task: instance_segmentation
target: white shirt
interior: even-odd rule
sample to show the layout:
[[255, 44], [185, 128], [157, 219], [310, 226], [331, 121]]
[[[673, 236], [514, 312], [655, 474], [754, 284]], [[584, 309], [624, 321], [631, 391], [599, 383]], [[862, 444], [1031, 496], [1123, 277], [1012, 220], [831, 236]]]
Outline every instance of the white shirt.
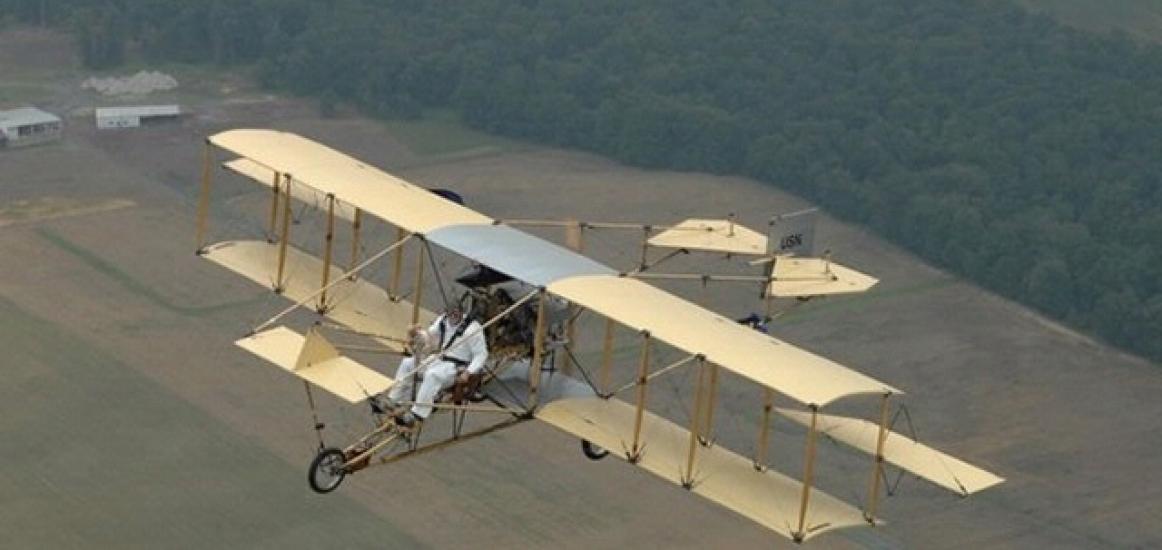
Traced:
[[[453, 325], [446, 320], [446, 315], [441, 315], [428, 329], [431, 341], [440, 343], [437, 354], [469, 363], [467, 369], [469, 373], [476, 374], [481, 371], [488, 356], [488, 352], [485, 334], [480, 323], [474, 320], [469, 321], [461, 320], [461, 324], [468, 323], [459, 336], [453, 339], [461, 325]], [[444, 325], [443, 336], [441, 339], [441, 325]]]

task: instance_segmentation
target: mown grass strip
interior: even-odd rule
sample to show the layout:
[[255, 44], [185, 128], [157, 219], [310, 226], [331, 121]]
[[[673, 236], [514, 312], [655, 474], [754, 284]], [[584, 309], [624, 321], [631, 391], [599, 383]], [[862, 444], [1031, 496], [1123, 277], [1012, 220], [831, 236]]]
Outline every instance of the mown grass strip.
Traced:
[[72, 242], [47, 227], [38, 227], [34, 231], [42, 238], [59, 249], [70, 254], [100, 273], [108, 277], [130, 292], [144, 298], [159, 307], [171, 312], [189, 316], [202, 316], [226, 310], [265, 303], [270, 298], [264, 294], [248, 299], [201, 306], [188, 306], [174, 303], [150, 286], [135, 278], [116, 264]]

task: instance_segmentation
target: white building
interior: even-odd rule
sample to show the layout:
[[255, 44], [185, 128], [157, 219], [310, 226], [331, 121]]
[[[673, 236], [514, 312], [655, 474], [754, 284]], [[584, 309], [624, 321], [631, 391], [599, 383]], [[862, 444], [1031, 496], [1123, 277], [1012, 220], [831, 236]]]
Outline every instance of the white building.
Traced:
[[28, 107], [0, 112], [0, 147], [15, 147], [36, 144], [57, 139], [61, 136], [62, 124], [61, 119], [55, 115], [35, 108]]
[[137, 106], [97, 108], [95, 114], [97, 129], [111, 129], [137, 127], [160, 121], [176, 119], [181, 115], [180, 105], [151, 105], [149, 106]]

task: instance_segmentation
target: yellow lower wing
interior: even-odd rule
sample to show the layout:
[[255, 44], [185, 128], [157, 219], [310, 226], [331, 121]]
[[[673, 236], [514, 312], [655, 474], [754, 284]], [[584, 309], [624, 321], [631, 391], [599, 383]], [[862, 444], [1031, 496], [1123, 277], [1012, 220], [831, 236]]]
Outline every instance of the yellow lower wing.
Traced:
[[[792, 539], [798, 524], [802, 483], [773, 470], [757, 471], [751, 460], [716, 445], [705, 447], [696, 447], [693, 482], [689, 490]], [[636, 408], [620, 400], [583, 397], [553, 401], [539, 410], [536, 417], [566, 432], [601, 446], [624, 459], [632, 443]], [[646, 411], [643, 417], [641, 440], [644, 447], [637, 465], [672, 483], [683, 485], [691, 432], [671, 422]], [[837, 528], [867, 525], [861, 511], [817, 489], [811, 489], [807, 512], [806, 538]]]
[[280, 326], [236, 341], [236, 345], [282, 368], [308, 382], [322, 388], [351, 403], [358, 403], [389, 388], [394, 383], [391, 379], [342, 355], [319, 334], [313, 330], [306, 338], [288, 328]]

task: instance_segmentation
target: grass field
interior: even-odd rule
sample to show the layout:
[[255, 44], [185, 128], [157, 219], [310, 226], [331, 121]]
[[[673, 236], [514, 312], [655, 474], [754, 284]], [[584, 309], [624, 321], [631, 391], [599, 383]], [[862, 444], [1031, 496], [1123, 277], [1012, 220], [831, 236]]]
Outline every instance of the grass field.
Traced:
[[91, 342], [0, 298], [0, 347], [5, 353], [4, 383], [0, 385], [0, 402], [5, 403], [0, 420], [5, 445], [0, 445], [0, 479], [8, 489], [0, 509], [0, 539], [27, 548], [136, 547], [200, 548], [215, 547], [282, 548], [289, 544], [304, 547], [375, 547], [390, 541], [409, 547], [419, 544], [343, 496], [324, 500], [310, 497], [304, 485], [288, 485], [280, 480], [300, 476], [300, 471], [176, 395], [137, 373]]

